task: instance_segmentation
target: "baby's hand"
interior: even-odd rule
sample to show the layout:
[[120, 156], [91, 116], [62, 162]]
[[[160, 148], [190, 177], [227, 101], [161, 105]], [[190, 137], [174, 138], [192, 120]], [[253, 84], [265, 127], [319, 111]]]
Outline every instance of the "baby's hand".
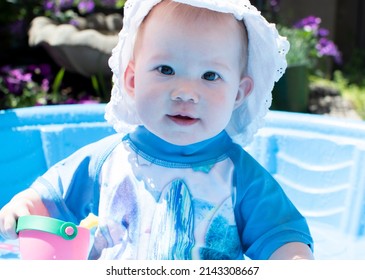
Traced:
[[20, 216], [31, 215], [38, 215], [49, 216], [48, 212], [41, 200], [40, 196], [32, 189], [28, 189], [21, 192], [12, 198], [10, 202], [3, 207], [0, 211], [0, 236], [6, 239], [15, 239], [18, 237], [16, 231], [16, 226], [17, 220]]
[[6, 239], [13, 239], [17, 238], [16, 229], [16, 224], [18, 217], [30, 214], [29, 210], [26, 205], [23, 205], [21, 201], [19, 199], [17, 200], [12, 200], [0, 210], [0, 236], [1, 236]]

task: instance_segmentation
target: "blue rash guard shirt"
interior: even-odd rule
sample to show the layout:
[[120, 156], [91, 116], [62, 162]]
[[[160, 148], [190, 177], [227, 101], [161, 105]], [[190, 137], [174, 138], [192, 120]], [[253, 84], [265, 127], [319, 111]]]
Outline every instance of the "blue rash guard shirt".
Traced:
[[307, 244], [312, 248], [313, 242], [305, 219], [298, 211], [272, 176], [243, 149], [232, 141], [225, 131], [211, 139], [187, 146], [177, 146], [164, 141], [140, 125], [135, 131], [124, 136], [117, 134], [86, 146], [54, 166], [35, 182], [32, 186], [42, 197], [44, 203], [53, 217], [78, 223], [91, 212], [98, 215], [99, 223], [94, 236], [94, 240], [89, 259], [243, 259], [245, 255], [252, 259], [268, 259], [275, 250], [289, 242], [301, 242]]

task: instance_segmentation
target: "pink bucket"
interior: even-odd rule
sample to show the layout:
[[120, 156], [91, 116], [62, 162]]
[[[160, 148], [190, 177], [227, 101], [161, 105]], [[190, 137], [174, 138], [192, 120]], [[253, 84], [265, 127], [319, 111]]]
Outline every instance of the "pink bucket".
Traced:
[[17, 225], [17, 230], [19, 237], [19, 246], [21, 259], [26, 260], [83, 260], [87, 259], [89, 251], [90, 235], [89, 229], [78, 226], [72, 223], [48, 217], [38, 216], [33, 215], [31, 216], [27, 216], [19, 217]]

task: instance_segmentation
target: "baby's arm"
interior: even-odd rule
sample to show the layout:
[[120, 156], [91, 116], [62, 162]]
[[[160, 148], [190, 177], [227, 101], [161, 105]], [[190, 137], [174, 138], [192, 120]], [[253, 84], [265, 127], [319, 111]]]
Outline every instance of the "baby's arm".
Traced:
[[279, 248], [270, 256], [270, 260], [305, 260], [303, 259], [309, 260], [313, 260], [314, 258], [313, 254], [308, 245], [298, 242], [292, 242], [284, 245]]
[[35, 190], [29, 188], [19, 193], [12, 198], [10, 202], [3, 207], [0, 211], [0, 236], [9, 239], [17, 239], [16, 228], [16, 224], [18, 217], [28, 215], [34, 215], [49, 216], [48, 211], [42, 202], [41, 198]]

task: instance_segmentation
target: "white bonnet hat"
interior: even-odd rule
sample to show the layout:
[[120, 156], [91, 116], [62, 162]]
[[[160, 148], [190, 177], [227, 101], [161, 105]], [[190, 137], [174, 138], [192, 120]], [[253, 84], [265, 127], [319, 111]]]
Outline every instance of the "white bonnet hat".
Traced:
[[[271, 106], [272, 92], [275, 83], [284, 73], [287, 65], [285, 57], [289, 49], [289, 43], [284, 37], [280, 36], [274, 24], [268, 23], [258, 10], [250, 4], [249, 0], [173, 0], [173, 1], [197, 7], [205, 8], [215, 11], [233, 14], [237, 20], [243, 20], [246, 26], [248, 34], [248, 54], [247, 75], [253, 79], [254, 85], [252, 92], [241, 106], [234, 111], [229, 124], [226, 130], [236, 143], [245, 146], [251, 142], [254, 135], [263, 124], [265, 116]], [[113, 50], [109, 63], [113, 74], [113, 85], [110, 102], [106, 106], [105, 118], [114, 128], [118, 132], [128, 133], [133, 130], [135, 126], [140, 124], [133, 101], [125, 91], [122, 78], [133, 53], [133, 49], [137, 31], [141, 23], [152, 7], [162, 0], [129, 0], [125, 2], [124, 11], [123, 27], [119, 34], [119, 40], [117, 45]]]

